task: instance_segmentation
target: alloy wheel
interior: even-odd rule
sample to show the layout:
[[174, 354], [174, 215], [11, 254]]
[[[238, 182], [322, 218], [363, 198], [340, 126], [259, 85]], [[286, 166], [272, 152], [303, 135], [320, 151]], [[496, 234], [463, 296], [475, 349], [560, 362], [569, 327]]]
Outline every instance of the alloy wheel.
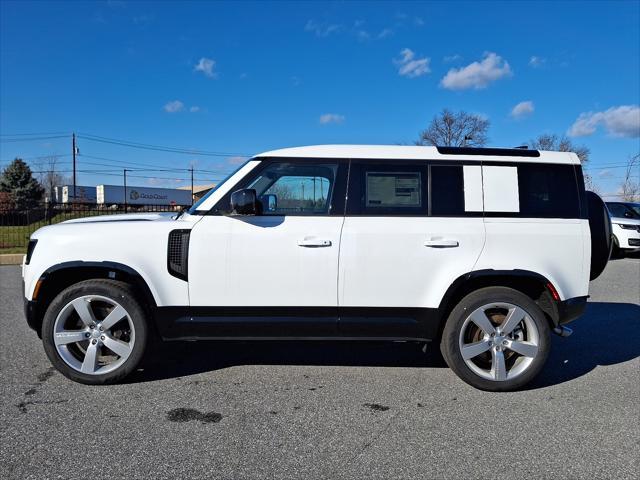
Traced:
[[135, 330], [133, 322], [129, 314], [124, 307], [114, 300], [103, 296], [95, 295], [85, 295], [72, 300], [62, 308], [55, 321], [53, 330], [54, 342], [57, 353], [68, 366], [81, 373], [91, 375], [99, 375], [108, 373], [117, 369], [128, 359], [132, 352], [135, 341]]
[[521, 375], [530, 367], [538, 353], [540, 342], [540, 334], [536, 325], [529, 314], [519, 306], [501, 302], [487, 304], [475, 309], [465, 320], [459, 334], [459, 344], [460, 352], [465, 363], [474, 373], [483, 378], [494, 381], [502, 381], [511, 380]]

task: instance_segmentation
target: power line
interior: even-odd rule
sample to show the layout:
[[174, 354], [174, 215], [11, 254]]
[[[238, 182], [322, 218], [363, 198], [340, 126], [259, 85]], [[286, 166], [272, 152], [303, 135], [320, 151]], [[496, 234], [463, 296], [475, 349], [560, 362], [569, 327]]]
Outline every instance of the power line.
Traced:
[[84, 157], [98, 160], [102, 160], [117, 163], [119, 164], [135, 166], [156, 167], [157, 165], [134, 161], [130, 161], [120, 160], [97, 156], [84, 154], [81, 153], [79, 156], [82, 158]]
[[50, 158], [53, 157], [70, 156], [72, 154], [70, 153], [54, 153], [52, 154], [44, 155], [29, 157], [17, 157], [11, 160], [6, 159], [2, 160], [0, 160], [0, 163], [4, 163], [9, 164], [13, 162], [16, 158], [23, 160], [45, 160]]
[[[102, 160], [114, 163], [108, 163], [94, 162], [86, 160], [82, 160], [81, 164], [110, 167], [119, 167], [123, 166], [128, 167], [133, 171], [183, 172], [187, 172], [192, 170], [192, 168], [182, 167], [171, 168], [159, 167], [155, 165], [140, 162], [119, 160], [91, 155], [81, 154], [80, 159], [88, 158]], [[194, 172], [206, 173], [218, 175], [224, 175], [228, 174], [228, 170], [213, 170], [193, 168]], [[29, 157], [22, 158], [22, 160], [45, 160], [50, 157], [69, 156], [72, 154], [69, 153], [65, 154], [59, 154], [47, 156]], [[0, 166], [5, 166], [10, 164], [13, 160], [0, 160]], [[71, 160], [61, 160], [56, 162], [57, 165], [71, 163]], [[48, 171], [59, 171], [56, 169], [52, 169]], [[139, 168], [141, 167], [154, 167], [152, 168]]]
[[69, 135], [69, 132], [41, 132], [39, 133], [24, 133], [4, 134], [0, 134], [0, 137], [4, 137], [23, 136], [34, 136], [55, 135]]
[[[134, 161], [128, 161], [112, 159], [104, 157], [93, 156], [93, 155], [80, 154], [80, 158], [84, 157], [93, 159], [109, 161], [110, 162], [114, 162], [128, 166], [130, 165], [135, 167], [139, 166], [148, 167], [156, 167], [157, 165]], [[214, 170], [202, 169], [194, 168], [195, 171], [218, 174], [226, 175], [230, 170]], [[178, 167], [174, 168], [160, 168], [168, 171], [173, 170], [187, 171], [191, 170], [191, 167], [186, 167], [182, 168]]]
[[[122, 177], [123, 175], [122, 170], [118, 169], [116, 170], [77, 170], [77, 173], [90, 174], [96, 174], [108, 176]], [[150, 179], [174, 180], [188, 182], [191, 180], [190, 178], [158, 176], [154, 175], [132, 175], [127, 173], [127, 177]], [[194, 181], [203, 182], [218, 182], [222, 180], [222, 178], [194, 178]], [[54, 173], [72, 173], [72, 170], [59, 170]], [[34, 171], [31, 173], [40, 174], [52, 173], [49, 171]], [[128, 173], [132, 170], [127, 169]]]
[[[134, 172], [173, 172], [180, 173], [191, 172], [192, 169], [188, 168], [177, 168], [173, 169], [159, 168], [127, 168], [127, 171]], [[80, 173], [102, 174], [106, 174], [106, 172], [120, 172], [121, 168], [113, 168], [111, 169], [84, 169], [76, 170]], [[66, 169], [62, 170], [58, 169], [52, 169], [48, 170], [32, 170], [32, 173], [36, 174], [57, 173], [72, 173], [73, 169]], [[96, 162], [84, 161], [83, 164], [93, 165], [93, 166], [116, 167], [121, 167], [118, 165], [108, 164]], [[219, 173], [223, 175], [225, 174], [222, 172], [215, 172], [197, 169], [193, 169], [193, 172], [202, 173]], [[61, 162], [68, 164], [69, 160]]]
[[209, 151], [176, 147], [163, 146], [130, 141], [81, 133], [77, 137], [87, 140], [134, 148], [175, 153], [191, 155], [214, 156], [218, 157], [241, 156], [246, 156], [249, 155], [245, 153], [229, 152], [223, 152]]
[[587, 171], [596, 170], [612, 169], [621, 168], [627, 168], [630, 166], [627, 164], [612, 164], [612, 165], [596, 167], [586, 167], [583, 169]]
[[57, 135], [55, 136], [48, 136], [34, 137], [24, 138], [4, 139], [0, 139], [0, 143], [11, 143], [20, 142], [37, 141], [49, 139], [65, 138], [69, 138], [71, 136], [69, 135]]

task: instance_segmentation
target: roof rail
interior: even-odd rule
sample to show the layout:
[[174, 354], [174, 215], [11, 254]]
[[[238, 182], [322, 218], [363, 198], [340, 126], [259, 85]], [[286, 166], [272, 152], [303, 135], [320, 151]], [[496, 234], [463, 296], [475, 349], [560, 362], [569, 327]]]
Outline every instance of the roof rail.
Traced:
[[510, 156], [533, 157], [540, 157], [540, 152], [537, 150], [533, 150], [518, 148], [486, 148], [464, 147], [436, 146], [437, 150], [440, 154], [447, 155], [471, 155], [494, 156]]

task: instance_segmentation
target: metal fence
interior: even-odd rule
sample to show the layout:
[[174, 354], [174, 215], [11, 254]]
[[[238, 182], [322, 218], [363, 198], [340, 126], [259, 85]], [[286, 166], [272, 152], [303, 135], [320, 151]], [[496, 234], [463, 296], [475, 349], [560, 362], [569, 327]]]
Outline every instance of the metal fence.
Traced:
[[177, 212], [190, 206], [158, 205], [134, 205], [114, 204], [110, 205], [88, 204], [57, 204], [49, 203], [40, 205], [27, 210], [19, 210], [13, 209], [0, 211], [0, 253], [20, 253], [25, 252], [31, 234], [39, 228], [68, 220], [99, 215], [108, 215], [121, 213], [150, 212]]

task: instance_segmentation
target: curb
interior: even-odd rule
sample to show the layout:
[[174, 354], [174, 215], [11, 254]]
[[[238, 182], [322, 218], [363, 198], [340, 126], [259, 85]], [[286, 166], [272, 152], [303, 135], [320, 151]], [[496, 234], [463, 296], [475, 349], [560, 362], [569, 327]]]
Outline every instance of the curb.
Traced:
[[22, 265], [23, 257], [24, 259], [24, 254], [0, 254], [0, 265]]

